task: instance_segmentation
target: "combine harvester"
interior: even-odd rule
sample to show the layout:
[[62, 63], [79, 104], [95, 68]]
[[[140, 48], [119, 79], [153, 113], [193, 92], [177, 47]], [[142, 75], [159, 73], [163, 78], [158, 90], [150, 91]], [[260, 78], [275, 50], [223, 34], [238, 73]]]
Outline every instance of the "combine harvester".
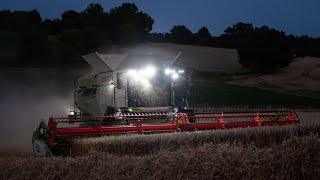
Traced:
[[74, 94], [75, 98], [74, 109], [67, 117], [51, 117], [46, 124], [43, 120], [34, 132], [32, 141], [34, 154], [38, 156], [43, 156], [70, 155], [70, 142], [72, 138], [94, 137], [119, 134], [136, 133], [178, 132], [223, 129], [268, 126], [293, 125], [299, 122], [298, 116], [296, 112], [292, 110], [281, 109], [275, 110], [245, 110], [232, 111], [214, 110], [207, 112], [189, 108], [187, 99], [191, 82], [191, 72], [181, 69], [173, 68], [173, 63], [180, 57], [180, 53], [170, 62], [164, 62], [160, 60], [157, 55], [151, 54], [125, 55], [127, 54], [103, 54], [93, 53], [82, 57], [94, 68], [95, 74], [89, 76], [85, 75], [77, 79]]

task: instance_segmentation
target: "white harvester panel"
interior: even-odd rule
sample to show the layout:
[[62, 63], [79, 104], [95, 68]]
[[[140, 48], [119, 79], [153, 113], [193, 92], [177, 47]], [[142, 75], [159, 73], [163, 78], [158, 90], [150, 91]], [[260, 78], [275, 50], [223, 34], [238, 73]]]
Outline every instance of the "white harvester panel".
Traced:
[[95, 69], [93, 70], [98, 73], [102, 72], [111, 71], [112, 71], [112, 66], [111, 68], [109, 64], [108, 66], [108, 64], [105, 60], [101, 58], [97, 52], [94, 53], [93, 53], [86, 55], [82, 56], [85, 61], [89, 64], [90, 64], [91, 67]]
[[107, 109], [109, 107], [114, 107], [114, 91], [113, 76], [113, 72], [111, 71], [109, 72], [97, 74], [97, 83], [98, 87], [97, 96], [97, 100], [99, 104], [99, 108], [102, 116], [103, 115], [107, 112]]
[[[134, 54], [100, 54], [96, 52], [83, 56], [83, 57], [93, 68], [95, 72], [94, 79], [97, 81], [90, 86], [97, 87], [96, 95], [96, 99], [88, 98], [79, 103], [82, 107], [81, 111], [86, 112], [92, 115], [99, 111], [101, 116], [109, 113], [112, 109], [124, 107], [154, 107], [166, 107], [170, 105], [171, 99], [170, 87], [171, 76], [166, 75], [164, 71], [179, 57], [181, 53], [176, 54], [172, 53], [166, 54], [142, 53]], [[86, 104], [89, 100], [95, 103]], [[86, 86], [81, 88], [88, 88]]]

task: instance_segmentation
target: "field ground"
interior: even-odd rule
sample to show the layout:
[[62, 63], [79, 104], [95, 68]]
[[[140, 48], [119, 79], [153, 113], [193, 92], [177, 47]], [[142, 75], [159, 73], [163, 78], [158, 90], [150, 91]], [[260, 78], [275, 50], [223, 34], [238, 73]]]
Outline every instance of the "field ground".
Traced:
[[290, 94], [313, 98], [320, 99], [320, 58], [308, 57], [304, 57], [295, 59], [289, 66], [275, 73], [246, 78], [241, 79], [237, 80], [232, 80], [227, 83], [230, 84], [248, 87], [255, 87], [261, 89], [267, 90], [284, 94]]
[[25, 154], [0, 154], [0, 165], [1, 179], [120, 179], [222, 179], [317, 179], [320, 174], [320, 141], [319, 137], [320, 129], [320, 112], [299, 112], [301, 124], [296, 126], [250, 128], [223, 130], [182, 133], [114, 136], [89, 139], [79, 139], [73, 142], [73, 157], [40, 158]]
[[192, 87], [190, 93], [191, 93], [189, 102], [191, 107], [200, 106], [220, 106], [225, 107], [223, 106], [231, 107], [229, 106], [241, 107], [245, 106], [250, 107], [281, 107], [308, 108], [320, 108], [320, 101], [312, 98], [308, 98], [300, 96], [285, 94], [274, 92], [253, 87], [245, 87], [234, 85], [216, 82], [217, 83], [210, 83], [198, 84]]

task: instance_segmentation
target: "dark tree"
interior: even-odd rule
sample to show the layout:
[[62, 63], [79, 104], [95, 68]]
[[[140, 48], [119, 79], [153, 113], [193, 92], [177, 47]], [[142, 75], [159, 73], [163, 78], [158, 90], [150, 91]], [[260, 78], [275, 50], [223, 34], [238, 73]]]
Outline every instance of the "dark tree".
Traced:
[[41, 23], [42, 19], [40, 13], [36, 10], [35, 9], [30, 11], [29, 10], [28, 21], [29, 23], [39, 25]]
[[59, 35], [57, 34], [61, 33], [61, 20], [59, 19], [49, 20], [51, 19], [45, 19], [45, 20], [41, 22], [41, 25], [44, 30], [50, 35]]
[[203, 46], [207, 46], [209, 45], [211, 40], [212, 40], [212, 37], [208, 29], [206, 28], [208, 27], [202, 27], [202, 29], [201, 27], [195, 35], [195, 38], [196, 44], [203, 45]]
[[246, 23], [240, 22], [234, 25], [232, 26], [234, 27], [229, 27], [225, 30], [224, 31], [225, 35], [236, 38], [238, 37], [245, 36], [247, 36], [245, 35], [254, 31], [254, 28], [252, 24], [250, 23]]
[[94, 26], [98, 28], [102, 28], [104, 24], [108, 24], [109, 26], [109, 22], [106, 22], [108, 13], [104, 13], [104, 11], [101, 5], [100, 4], [96, 4], [92, 3], [90, 4], [89, 4], [87, 8], [82, 12], [83, 18], [82, 16], [82, 21], [85, 21], [85, 25], [88, 26]]
[[88, 14], [94, 15], [93, 16], [102, 14], [104, 13], [104, 9], [103, 8], [100, 4], [96, 3], [92, 3], [88, 5], [84, 12]]
[[45, 65], [46, 63], [46, 59], [48, 51], [48, 44], [47, 35], [45, 31], [36, 27], [31, 27], [33, 28], [21, 30], [18, 34], [18, 48], [17, 55], [18, 61], [20, 64], [29, 65]]
[[80, 51], [83, 55], [84, 54], [96, 51], [98, 50], [100, 46], [105, 45], [109, 45], [109, 38], [106, 33], [102, 32], [99, 28], [91, 26], [89, 27], [87, 27], [81, 31], [80, 38], [80, 44], [81, 48]]
[[242, 46], [242, 44], [244, 44], [247, 39], [249, 34], [251, 34], [254, 30], [254, 28], [252, 24], [250, 23], [246, 23], [240, 22], [230, 27], [228, 27], [220, 37], [220, 41], [222, 46], [228, 48], [238, 48]]
[[60, 24], [62, 29], [79, 29], [83, 27], [84, 25], [83, 18], [81, 14], [82, 13], [77, 12], [73, 10], [70, 10], [63, 12], [61, 16], [61, 24]]
[[314, 38], [306, 36], [299, 36], [301, 37], [297, 37], [291, 38], [292, 42], [293, 43], [296, 50], [297, 56], [304, 57], [302, 56], [307, 56], [320, 57], [320, 38]]
[[8, 10], [2, 10], [4, 11], [0, 11], [0, 21], [1, 19], [0, 27], [0, 31], [7, 31], [16, 32], [21, 31], [25, 29], [29, 29], [32, 27], [39, 26], [41, 22], [42, 19], [38, 11], [37, 10], [25, 11], [14, 11], [12, 12]]
[[293, 48], [289, 40], [284, 33], [285, 32], [281, 32], [271, 29], [265, 26], [260, 27], [262, 28], [257, 28], [254, 32], [250, 33], [247, 40], [238, 51], [239, 57], [239, 61], [244, 67], [261, 72], [268, 72], [273, 71], [286, 66], [293, 60], [294, 56]]
[[155, 42], [170, 42], [170, 38], [169, 35], [168, 35], [165, 33], [149, 33], [147, 37], [148, 41]]
[[109, 17], [111, 22], [112, 32], [111, 30], [112, 37], [113, 42], [124, 43], [139, 42], [143, 41], [145, 37], [152, 29], [152, 24], [153, 26], [154, 21], [148, 14], [141, 12], [139, 12], [137, 7], [135, 4], [131, 3], [125, 3], [120, 6], [112, 9], [111, 9], [109, 13]]
[[13, 29], [13, 13], [9, 10], [1, 10], [0, 13], [0, 31], [12, 31]]
[[171, 30], [170, 29], [171, 36], [170, 38], [173, 43], [182, 44], [191, 44], [193, 40], [194, 36], [193, 34], [186, 26], [182, 25], [177, 25], [179, 26], [173, 26]]

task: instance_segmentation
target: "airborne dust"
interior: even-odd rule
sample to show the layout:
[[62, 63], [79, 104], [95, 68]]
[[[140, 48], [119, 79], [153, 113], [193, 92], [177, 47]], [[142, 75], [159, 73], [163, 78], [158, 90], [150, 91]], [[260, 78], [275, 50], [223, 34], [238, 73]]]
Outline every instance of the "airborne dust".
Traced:
[[25, 151], [30, 152], [32, 149], [32, 135], [33, 129], [37, 127], [41, 119], [47, 120], [50, 116], [66, 116], [73, 107], [73, 83], [76, 76], [72, 73], [59, 70], [27, 69], [0, 69], [0, 82], [1, 86], [0, 93], [0, 112], [1, 116], [0, 135], [0, 152], [9, 150], [14, 151]]

